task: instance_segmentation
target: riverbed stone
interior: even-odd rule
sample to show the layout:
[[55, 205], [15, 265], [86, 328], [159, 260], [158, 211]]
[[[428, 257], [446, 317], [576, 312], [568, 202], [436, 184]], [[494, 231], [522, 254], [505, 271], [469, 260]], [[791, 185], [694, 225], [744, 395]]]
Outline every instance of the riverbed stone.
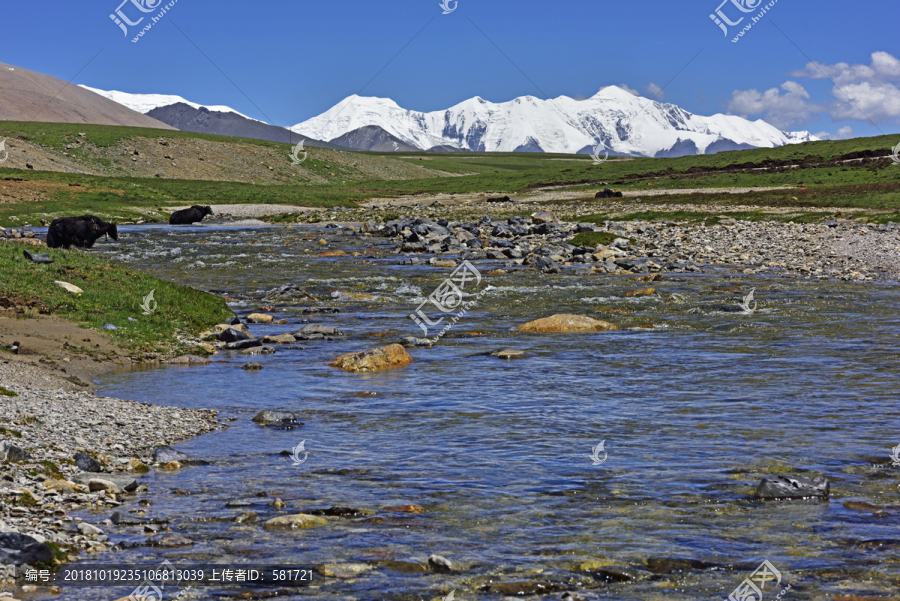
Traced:
[[549, 223], [557, 224], [560, 223], [559, 219], [551, 212], [542, 210], [536, 212], [531, 215], [533, 224], [537, 225]]
[[30, 455], [22, 448], [8, 441], [2, 441], [0, 444], [0, 461], [20, 462], [24, 462], [30, 459]]
[[261, 324], [270, 323], [274, 321], [274, 317], [270, 315], [258, 313], [248, 315], [245, 322], [252, 324]]
[[406, 348], [429, 348], [433, 346], [432, 340], [424, 338], [409, 337], [405, 337], [399, 343]]
[[38, 563], [50, 563], [53, 559], [53, 554], [50, 548], [43, 542], [39, 541], [33, 537], [13, 532], [0, 533], [0, 565], [20, 565], [27, 564], [32, 566]]
[[263, 369], [263, 365], [255, 362], [251, 362], [242, 366], [242, 369], [248, 371], [258, 371]]
[[814, 498], [828, 499], [830, 492], [830, 482], [823, 476], [819, 476], [812, 479], [802, 477], [778, 476], [767, 476], [761, 480], [754, 495], [757, 499], [768, 500], [780, 500]]
[[207, 358], [201, 357], [196, 355], [188, 354], [171, 359], [166, 363], [174, 365], [206, 365], [212, 362]]
[[102, 472], [102, 465], [95, 459], [86, 453], [80, 452], [74, 455], [76, 467], [85, 472]]
[[297, 340], [307, 340], [315, 336], [323, 337], [340, 336], [344, 336], [344, 333], [336, 327], [326, 326], [319, 324], [310, 324], [299, 329], [292, 334]]
[[185, 453], [176, 450], [169, 447], [156, 447], [153, 452], [153, 462], [165, 464], [173, 461], [177, 461], [184, 465], [208, 465], [207, 461], [197, 458]]
[[549, 317], [539, 319], [519, 326], [515, 329], [520, 332], [537, 333], [582, 332], [591, 332], [617, 330], [616, 326], [610, 323], [584, 316], [565, 314], [558, 314]]
[[100, 478], [94, 478], [88, 481], [88, 488], [90, 492], [104, 491], [111, 494], [119, 493], [119, 487], [114, 483], [108, 480]]
[[488, 353], [489, 356], [507, 360], [527, 358], [531, 356], [528, 352], [510, 348], [502, 348]]
[[245, 333], [233, 327], [224, 330], [218, 335], [218, 339], [223, 342], [232, 343], [249, 340], [252, 338], [250, 334]]
[[328, 524], [327, 520], [323, 518], [306, 514], [296, 514], [294, 515], [280, 516], [269, 520], [264, 523], [264, 528], [269, 530], [288, 529], [307, 529], [322, 526]]
[[247, 339], [229, 343], [225, 345], [225, 350], [244, 350], [250, 348], [259, 347], [263, 345], [262, 341], [254, 339]]
[[[134, 477], [123, 474], [103, 474], [102, 479], [113, 483], [121, 490], [131, 492], [137, 489], [139, 484]], [[90, 481], [98, 477], [96, 473], [82, 473], [73, 475], [70, 479], [73, 483], [88, 487]]]
[[163, 547], [167, 548], [189, 546], [193, 545], [195, 542], [177, 533], [171, 532], [163, 532], [149, 537], [146, 542], [146, 546], [155, 547]]
[[261, 423], [265, 424], [276, 423], [297, 423], [298, 419], [297, 415], [293, 412], [280, 411], [276, 410], [264, 410], [257, 414], [252, 420], [255, 423]]
[[564, 591], [568, 588], [565, 584], [546, 581], [540, 582], [525, 581], [523, 582], [493, 582], [482, 586], [480, 590], [483, 592], [507, 596], [516, 597], [538, 595], [547, 595]]
[[271, 336], [265, 336], [262, 341], [265, 344], [292, 344], [296, 342], [296, 338], [290, 333], [286, 333], [281, 335]]
[[440, 573], [449, 573], [454, 571], [454, 566], [450, 560], [440, 555], [433, 554], [428, 557], [429, 567], [434, 571]]
[[395, 368], [400, 368], [408, 366], [414, 361], [401, 344], [393, 344], [387, 346], [360, 352], [341, 355], [329, 365], [350, 372], [369, 372]]

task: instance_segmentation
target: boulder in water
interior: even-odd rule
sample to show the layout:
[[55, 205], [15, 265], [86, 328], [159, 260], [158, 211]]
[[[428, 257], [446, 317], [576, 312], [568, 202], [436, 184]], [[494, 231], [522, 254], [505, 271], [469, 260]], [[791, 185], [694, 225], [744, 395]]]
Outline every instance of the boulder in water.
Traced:
[[329, 366], [352, 372], [369, 372], [387, 369], [405, 367], [412, 363], [413, 359], [400, 344], [393, 344], [387, 346], [356, 353], [350, 353], [340, 356], [332, 362]]
[[518, 332], [539, 333], [576, 332], [592, 332], [613, 330], [617, 330], [616, 326], [605, 321], [597, 320], [584, 316], [565, 314], [558, 314], [549, 317], [536, 320], [522, 325], [515, 328]]
[[801, 477], [791, 477], [778, 475], [766, 477], [761, 480], [755, 492], [755, 498], [763, 500], [781, 500], [814, 498], [827, 499], [830, 494], [830, 483], [823, 475], [812, 479]]

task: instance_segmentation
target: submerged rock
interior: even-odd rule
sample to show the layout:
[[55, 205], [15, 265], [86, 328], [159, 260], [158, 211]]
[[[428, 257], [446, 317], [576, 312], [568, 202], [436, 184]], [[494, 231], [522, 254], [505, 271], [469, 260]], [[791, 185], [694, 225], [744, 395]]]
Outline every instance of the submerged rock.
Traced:
[[308, 529], [328, 524], [328, 521], [323, 518], [306, 514], [297, 514], [293, 515], [282, 516], [271, 519], [264, 523], [264, 528], [269, 530], [276, 529]]
[[670, 574], [674, 572], [713, 569], [723, 567], [722, 565], [695, 559], [672, 557], [649, 557], [647, 561], [648, 570], [654, 574]]
[[613, 330], [617, 330], [616, 326], [605, 321], [597, 320], [584, 316], [565, 314], [558, 314], [550, 317], [540, 319], [518, 326], [516, 330], [522, 332], [543, 333], [566, 332], [591, 332]]
[[441, 573], [449, 573], [454, 571], [454, 567], [451, 561], [444, 557], [436, 554], [433, 554], [428, 557], [428, 563], [433, 571]]
[[252, 420], [255, 423], [262, 423], [266, 424], [273, 423], [297, 423], [297, 416], [294, 412], [289, 412], [273, 410], [264, 410], [256, 415]]
[[168, 447], [157, 447], [153, 453], [153, 462], [163, 464], [176, 461], [184, 465], [208, 465], [207, 461], [200, 459]]
[[146, 542], [146, 546], [153, 547], [167, 547], [165, 548], [188, 546], [193, 545], [195, 542], [179, 534], [171, 532], [163, 532], [165, 533], [156, 534], [148, 538]]
[[121, 511], [115, 511], [110, 518], [114, 525], [122, 526], [137, 525], [143, 524], [144, 521]]
[[429, 348], [433, 346], [433, 345], [430, 339], [411, 337], [405, 337], [399, 343], [406, 348]]
[[350, 372], [366, 372], [405, 367], [412, 363], [413, 359], [400, 344], [393, 344], [388, 346], [356, 353], [350, 353], [340, 356], [329, 365]]
[[756, 489], [755, 498], [765, 500], [776, 500], [817, 498], [828, 499], [830, 492], [830, 483], [825, 477], [821, 476], [811, 479], [800, 477], [779, 476], [763, 478]]
[[365, 517], [369, 515], [368, 513], [362, 510], [348, 507], [335, 506], [330, 508], [311, 511], [309, 515], [346, 518]]
[[242, 367], [243, 370], [250, 371], [258, 371], [263, 369], [263, 365], [253, 362], [255, 363], [249, 363], [243, 366]]
[[502, 348], [486, 354], [489, 356], [507, 360], [528, 358], [532, 355], [524, 351], [508, 348]]
[[174, 358], [166, 362], [169, 364], [178, 365], [205, 365], [211, 363], [209, 359], [190, 354]]

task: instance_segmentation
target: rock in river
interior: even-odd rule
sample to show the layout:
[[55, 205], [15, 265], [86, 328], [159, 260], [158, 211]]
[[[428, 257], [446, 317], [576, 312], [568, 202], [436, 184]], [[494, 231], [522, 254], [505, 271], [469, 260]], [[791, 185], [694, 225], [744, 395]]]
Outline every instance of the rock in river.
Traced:
[[222, 331], [218, 336], [218, 340], [228, 343], [250, 340], [251, 336], [234, 328], [229, 328]]
[[245, 364], [242, 368], [243, 370], [250, 371], [258, 371], [263, 369], [263, 366], [259, 363], [253, 362], [251, 363]]
[[255, 313], [250, 315], [246, 318], [246, 322], [251, 324], [255, 324], [270, 323], [274, 321], [274, 316], [259, 313]]
[[202, 460], [168, 447], [157, 447], [153, 453], [153, 462], [164, 464], [171, 462], [176, 461], [184, 465], [208, 465], [207, 461]]
[[508, 348], [503, 348], [485, 354], [489, 356], [507, 360], [516, 359], [522, 359], [532, 356], [524, 351]]
[[351, 353], [343, 355], [334, 360], [330, 365], [345, 371], [358, 372], [380, 371], [385, 369], [405, 367], [412, 363], [412, 358], [400, 344], [393, 344], [388, 346], [356, 353]]
[[255, 423], [262, 423], [266, 424], [277, 423], [297, 423], [297, 417], [295, 413], [282, 411], [268, 410], [264, 410], [255, 416], [252, 421]]
[[47, 545], [29, 536], [13, 532], [0, 533], [0, 565], [18, 565], [27, 564], [32, 566], [38, 563], [47, 563], [53, 560], [53, 553]]
[[195, 542], [179, 534], [171, 532], [165, 532], [149, 537], [146, 542], [146, 545], [152, 547], [176, 547], [189, 546], [194, 544]]
[[440, 555], [433, 554], [428, 557], [429, 566], [436, 572], [447, 573], [453, 572], [454, 568], [451, 561]]
[[543, 333], [564, 332], [591, 332], [613, 330], [617, 330], [616, 326], [605, 321], [597, 320], [584, 316], [564, 314], [558, 314], [550, 317], [539, 319], [519, 326], [515, 329], [521, 332]]
[[225, 350], [242, 350], [250, 348], [258, 347], [263, 345], [262, 341], [253, 339], [248, 339], [229, 343], [225, 345]]
[[419, 347], [424, 348], [429, 348], [433, 346], [433, 345], [430, 339], [411, 337], [406, 337], [401, 340], [400, 344], [406, 348], [415, 348]]
[[304, 514], [291, 515], [276, 517], [264, 523], [264, 528], [269, 529], [307, 529], [325, 525], [329, 522], [325, 519], [320, 517]]
[[821, 476], [811, 479], [800, 477], [789, 477], [781, 475], [762, 479], [755, 492], [755, 498], [766, 500], [817, 498], [828, 499], [830, 492], [830, 483], [825, 477]]

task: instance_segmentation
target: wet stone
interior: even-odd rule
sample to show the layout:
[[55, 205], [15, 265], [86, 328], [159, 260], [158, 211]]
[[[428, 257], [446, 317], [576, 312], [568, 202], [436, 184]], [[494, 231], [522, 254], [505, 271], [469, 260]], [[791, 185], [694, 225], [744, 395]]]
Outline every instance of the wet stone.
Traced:
[[755, 498], [765, 500], [779, 500], [817, 498], [828, 499], [830, 492], [830, 483], [825, 477], [821, 476], [811, 479], [800, 477], [791, 477], [778, 475], [763, 478], [756, 489]]

